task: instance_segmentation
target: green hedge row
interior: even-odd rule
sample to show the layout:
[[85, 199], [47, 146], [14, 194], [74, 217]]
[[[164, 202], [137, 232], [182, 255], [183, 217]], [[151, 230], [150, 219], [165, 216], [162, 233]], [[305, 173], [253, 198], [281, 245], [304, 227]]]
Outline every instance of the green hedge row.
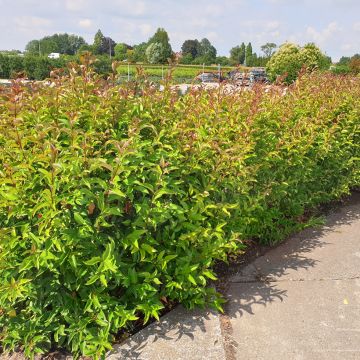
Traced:
[[223, 301], [208, 284], [216, 278], [211, 268], [216, 260], [226, 260], [228, 255], [243, 250], [248, 238], [267, 243], [279, 242], [290, 233], [304, 226], [303, 216], [306, 210], [338, 197], [360, 184], [359, 150], [360, 138], [360, 78], [315, 74], [303, 77], [287, 90], [274, 88], [267, 92], [260, 88], [231, 94], [221, 91], [194, 91], [180, 97], [167, 85], [162, 93], [142, 82], [117, 87], [82, 67], [70, 69], [68, 76], [53, 79], [53, 86], [25, 86], [18, 82], [8, 89], [1, 89], [0, 119], [0, 340], [5, 349], [23, 348], [27, 356], [57, 347], [65, 347], [74, 353], [100, 358], [109, 348], [118, 331], [141, 319], [158, 318], [160, 310], [172, 302], [180, 302], [189, 307], [211, 305], [220, 308]]
[[[43, 80], [49, 77], [51, 70], [64, 68], [71, 61], [79, 63], [81, 55], [71, 56], [67, 55], [63, 55], [58, 59], [51, 59], [46, 56], [40, 56], [28, 55], [24, 56], [14, 55], [6, 55], [0, 54], [0, 79], [10, 79], [15, 78], [21, 73], [31, 80]], [[159, 81], [163, 75], [167, 77], [169, 66], [164, 66], [164, 72], [161, 65], [157, 65], [141, 64], [142, 65], [130, 64], [130, 75], [132, 79], [136, 76], [138, 67], [142, 67], [147, 75], [152, 76], [157, 76]], [[188, 82], [201, 72], [204, 68], [201, 66], [186, 66], [183, 65], [175, 67], [172, 71], [172, 77], [176, 79], [185, 78]], [[97, 59], [92, 65], [97, 74], [108, 75], [112, 72], [112, 59], [105, 55], [101, 56], [97, 55]], [[119, 63], [118, 70], [119, 75], [128, 76], [128, 64]], [[216, 72], [217, 66], [206, 66], [204, 70]], [[229, 71], [233, 68], [228, 67], [224, 68], [222, 66], [222, 71]]]
[[[27, 55], [23, 56], [15, 55], [6, 55], [0, 54], [0, 79], [11, 79], [15, 78], [21, 74], [31, 80], [43, 80], [49, 77], [52, 70], [57, 69], [63, 69], [70, 61], [79, 63], [79, 56], [64, 56], [64, 55], [57, 59], [52, 59], [45, 56], [41, 56]], [[92, 64], [95, 71], [99, 74], [108, 76], [112, 69], [112, 60], [106, 56], [98, 56], [97, 61]]]

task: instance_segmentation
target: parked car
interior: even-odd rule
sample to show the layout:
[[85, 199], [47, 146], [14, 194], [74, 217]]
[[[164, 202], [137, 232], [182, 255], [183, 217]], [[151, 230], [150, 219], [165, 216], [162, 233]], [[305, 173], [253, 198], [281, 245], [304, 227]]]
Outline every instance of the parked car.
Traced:
[[236, 85], [241, 86], [249, 86], [251, 83], [249, 74], [241, 71], [239, 70], [235, 70], [228, 72], [228, 80]]
[[219, 73], [209, 72], [205, 72], [196, 76], [195, 80], [201, 81], [203, 83], [220, 82], [224, 80], [224, 79]]
[[249, 86], [255, 83], [267, 83], [268, 79], [264, 68], [254, 68], [248, 72], [244, 72], [237, 69], [229, 72], [228, 75], [228, 80], [236, 85], [241, 86]]
[[253, 68], [249, 73], [251, 83], [259, 82], [263, 83], [267, 83], [269, 81], [265, 70], [264, 68]]

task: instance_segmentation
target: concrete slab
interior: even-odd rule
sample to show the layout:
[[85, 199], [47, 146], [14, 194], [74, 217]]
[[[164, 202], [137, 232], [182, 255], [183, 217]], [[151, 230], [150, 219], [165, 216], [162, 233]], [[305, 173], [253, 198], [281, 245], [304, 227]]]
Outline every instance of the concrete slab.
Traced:
[[253, 283], [232, 283], [229, 289], [229, 303], [226, 311], [231, 322], [235, 359], [258, 360], [315, 360], [319, 359], [334, 360], [360, 359], [360, 280], [326, 280], [324, 281], [289, 281], [270, 283], [257, 282]]
[[107, 356], [108, 360], [122, 359], [153, 360], [179, 359], [196, 360], [221, 360], [225, 359], [225, 354], [222, 340], [219, 316], [216, 312], [200, 310], [188, 311], [179, 305], [178, 307], [160, 319], [160, 322], [154, 323], [136, 334], [130, 338], [124, 343], [119, 345], [115, 345], [112, 353]]
[[354, 278], [360, 275], [360, 193], [355, 193], [351, 198], [350, 203], [328, 216], [324, 226], [308, 229], [292, 237], [282, 244], [257, 259], [251, 264], [230, 278], [230, 282], [238, 282], [262, 280], [298, 280]]
[[232, 359], [280, 360], [284, 359], [306, 360], [317, 360], [360, 359], [360, 194], [355, 192], [350, 202], [327, 217], [326, 225], [315, 229], [309, 229], [293, 237], [283, 244], [257, 259], [237, 274], [231, 277], [227, 291], [228, 303], [226, 309], [227, 318], [230, 325], [227, 334], [231, 335]]

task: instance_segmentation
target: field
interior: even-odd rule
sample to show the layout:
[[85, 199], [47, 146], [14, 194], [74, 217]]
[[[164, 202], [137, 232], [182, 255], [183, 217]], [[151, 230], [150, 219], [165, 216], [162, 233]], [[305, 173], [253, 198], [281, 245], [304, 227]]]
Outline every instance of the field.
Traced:
[[[192, 82], [195, 77], [200, 74], [204, 71], [214, 72], [218, 72], [219, 70], [217, 66], [208, 66], [180, 65], [173, 66], [163, 65], [151, 65], [141, 64], [135, 65], [131, 64], [131, 65], [124, 64], [117, 67], [117, 73], [127, 79], [128, 73], [132, 79], [134, 78], [140, 68], [144, 70], [144, 72], [149, 78], [160, 79], [167, 77], [171, 74], [171, 76], [175, 82], [188, 82], [186, 83]], [[234, 67], [221, 67], [221, 72], [226, 72], [231, 71]]]
[[[213, 265], [245, 251], [249, 240], [269, 244], [277, 243], [293, 232], [312, 224], [311, 211], [319, 205], [338, 198], [360, 184], [360, 78], [322, 73], [305, 74], [285, 92], [282, 88], [254, 86], [251, 90], [229, 94], [223, 91], [194, 89], [182, 97], [165, 84], [164, 91], [159, 91], [147, 81], [133, 81], [118, 86], [115, 75], [106, 80], [92, 71], [85, 60], [82, 66], [73, 64], [66, 75], [53, 74], [51, 87], [40, 83], [27, 84], [17, 81], [10, 87], [0, 87], [0, 335], [2, 347], [8, 351], [20, 347], [28, 357], [62, 347], [76, 355], [82, 354], [97, 359], [102, 357], [115, 340], [127, 333], [133, 326], [159, 317], [165, 308], [181, 303], [188, 308], [208, 305], [220, 310], [224, 301], [210, 284], [216, 280]], [[197, 74], [199, 68], [179, 69], [181, 75]], [[161, 68], [149, 67], [147, 71], [159, 74]], [[119, 71], [126, 72], [128, 66], [121, 66]]]

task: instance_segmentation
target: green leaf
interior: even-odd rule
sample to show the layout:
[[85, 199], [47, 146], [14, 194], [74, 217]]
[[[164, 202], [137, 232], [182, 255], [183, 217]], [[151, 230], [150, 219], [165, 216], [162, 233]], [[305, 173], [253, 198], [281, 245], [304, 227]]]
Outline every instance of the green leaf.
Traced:
[[89, 260], [84, 262], [85, 265], [94, 265], [100, 262], [101, 260], [102, 259], [98, 256], [96, 257], [94, 257]]
[[85, 220], [80, 214], [81, 213], [76, 212], [75, 214], [74, 212], [74, 219], [76, 222], [77, 223], [80, 225], [85, 225], [87, 224]]
[[197, 284], [194, 278], [190, 273], [188, 276], [188, 280], [195, 285], [197, 285]]
[[204, 273], [203, 274], [207, 277], [212, 280], [217, 280], [217, 278], [211, 271], [207, 270], [206, 270], [202, 272]]

